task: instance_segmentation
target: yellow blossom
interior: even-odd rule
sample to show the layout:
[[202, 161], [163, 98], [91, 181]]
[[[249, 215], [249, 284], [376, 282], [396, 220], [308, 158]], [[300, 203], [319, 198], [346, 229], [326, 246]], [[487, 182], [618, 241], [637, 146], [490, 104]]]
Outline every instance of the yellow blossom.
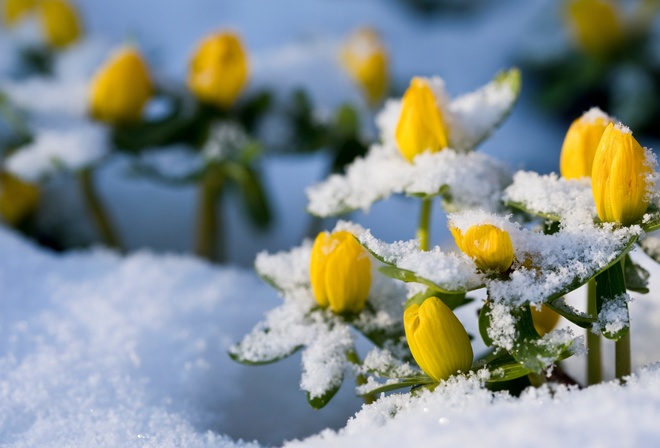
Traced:
[[15, 25], [34, 10], [36, 5], [36, 0], [2, 0], [2, 21], [3, 25], [10, 27]]
[[47, 42], [54, 47], [59, 48], [63, 48], [73, 43], [79, 39], [82, 33], [82, 28], [80, 19], [77, 11], [73, 4], [66, 0], [39, 0], [41, 22]]
[[466, 372], [471, 368], [473, 357], [473, 352], [468, 334], [461, 323], [451, 310], [439, 299], [431, 296], [420, 305], [414, 304], [407, 308], [404, 313], [404, 327], [406, 336], [413, 358], [424, 372], [437, 381], [443, 380], [460, 371]]
[[436, 152], [448, 147], [448, 138], [447, 133], [441, 112], [438, 107], [433, 93], [426, 80], [422, 78], [415, 77], [406, 91], [402, 99], [400, 116], [395, 133], [396, 141], [402, 156], [411, 162], [417, 155], [427, 151]]
[[646, 158], [645, 151], [635, 139], [629, 129], [620, 124], [609, 124], [603, 134], [595, 155], [592, 173], [592, 191], [599, 218], [604, 222], [614, 222], [625, 225], [632, 224], [639, 221], [646, 211], [649, 203], [648, 190], [652, 169]]
[[124, 47], [115, 53], [98, 71], [90, 83], [89, 94], [90, 113], [95, 119], [113, 124], [127, 124], [139, 122], [144, 107], [153, 93], [153, 87], [148, 67], [139, 52], [134, 47]]
[[230, 108], [245, 86], [249, 75], [249, 70], [247, 56], [239, 37], [233, 33], [225, 32], [213, 34], [203, 39], [197, 48], [190, 63], [187, 82], [190, 90], [202, 101], [223, 109]]
[[363, 91], [368, 101], [372, 105], [378, 104], [385, 96], [389, 83], [388, 54], [376, 31], [371, 28], [366, 27], [359, 29], [351, 35], [342, 48], [341, 57], [344, 66], [350, 75]]
[[357, 313], [364, 307], [368, 296], [371, 283], [371, 263], [368, 252], [358, 243], [350, 232], [344, 231], [339, 231], [331, 234], [327, 232], [322, 232], [317, 236], [312, 249], [310, 264], [310, 280], [314, 296], [318, 304], [325, 308], [329, 307], [334, 313]]
[[38, 187], [33, 184], [20, 179], [7, 172], [0, 172], [0, 214], [5, 222], [13, 226], [17, 225], [37, 207], [40, 194]]
[[533, 304], [531, 307], [531, 312], [534, 326], [539, 335], [543, 336], [553, 330], [559, 321], [560, 315], [545, 305], [542, 305], [540, 312]]
[[562, 176], [567, 179], [571, 179], [591, 176], [592, 167], [595, 153], [603, 133], [608, 124], [613, 121], [604, 114], [600, 114], [589, 111], [584, 114], [572, 123], [565, 137], [562, 147], [560, 159], [560, 172]]
[[489, 224], [471, 226], [464, 234], [460, 230], [449, 227], [460, 250], [473, 259], [478, 267], [485, 271], [496, 271], [503, 272], [507, 271], [513, 262], [514, 258], [513, 246], [510, 237], [507, 232]]
[[588, 53], [598, 57], [606, 55], [619, 47], [625, 38], [625, 32], [622, 13], [614, 2], [610, 0], [568, 0], [566, 7], [566, 19], [567, 23], [576, 43]]

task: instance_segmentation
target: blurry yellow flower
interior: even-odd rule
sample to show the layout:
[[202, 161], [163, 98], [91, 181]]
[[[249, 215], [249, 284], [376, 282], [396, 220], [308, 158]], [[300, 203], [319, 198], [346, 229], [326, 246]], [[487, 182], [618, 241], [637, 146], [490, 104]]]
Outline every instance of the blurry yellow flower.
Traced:
[[350, 75], [363, 91], [368, 101], [372, 105], [378, 104], [385, 96], [389, 83], [388, 54], [376, 31], [371, 28], [361, 28], [352, 34], [343, 46], [341, 54], [342, 63]]
[[7, 172], [2, 172], [0, 175], [0, 214], [5, 222], [13, 226], [17, 225], [37, 207], [40, 195], [38, 187], [34, 184], [23, 181]]
[[400, 152], [408, 161], [412, 161], [414, 157], [426, 151], [436, 152], [448, 147], [447, 131], [444, 124], [442, 115], [438, 107], [433, 93], [427, 82], [421, 78], [415, 77], [406, 91], [402, 99], [401, 114], [396, 128], [395, 135]]
[[609, 124], [603, 134], [595, 155], [592, 173], [592, 191], [599, 218], [604, 222], [614, 222], [626, 225], [632, 224], [640, 220], [646, 211], [649, 203], [648, 190], [652, 168], [646, 158], [645, 151], [634, 138], [629, 129], [620, 124]]
[[474, 259], [476, 265], [481, 269], [485, 271], [489, 271], [493, 270], [501, 272], [507, 271], [513, 262], [514, 258], [513, 246], [510, 238], [507, 232], [489, 224], [471, 226], [464, 234], [457, 229], [450, 227], [453, 236], [459, 249], [469, 256]]
[[39, 2], [41, 21], [46, 39], [51, 46], [58, 48], [63, 48], [73, 43], [79, 39], [82, 33], [81, 22], [78, 13], [73, 4], [66, 0], [40, 0]]
[[439, 299], [431, 296], [420, 305], [414, 304], [407, 308], [404, 313], [404, 327], [406, 336], [413, 358], [424, 372], [437, 381], [443, 380], [460, 371], [465, 373], [471, 368], [473, 357], [473, 352], [468, 334], [461, 323], [451, 310]]
[[148, 67], [139, 52], [134, 47], [124, 47], [115, 53], [111, 57], [96, 73], [90, 84], [89, 90], [90, 112], [95, 119], [113, 124], [128, 124], [140, 121], [143, 108], [153, 93], [153, 87]]
[[223, 109], [229, 108], [242, 91], [247, 81], [249, 71], [246, 53], [238, 36], [232, 33], [225, 32], [213, 34], [205, 38], [198, 46], [190, 63], [187, 82], [190, 90], [202, 101], [216, 106]]
[[310, 280], [314, 296], [318, 304], [322, 307], [328, 307], [335, 313], [339, 314], [348, 312], [357, 313], [364, 307], [368, 296], [371, 283], [371, 263], [368, 252], [357, 242], [352, 234], [346, 231], [339, 231], [331, 234], [327, 232], [322, 232], [317, 236], [312, 249], [310, 264]]
[[542, 305], [539, 312], [535, 306], [530, 306], [534, 326], [539, 335], [543, 336], [553, 330], [559, 321], [560, 315], [545, 305]]
[[618, 48], [625, 38], [625, 33], [622, 13], [614, 2], [609, 0], [569, 0], [566, 6], [566, 21], [576, 42], [580, 46], [588, 53], [595, 56], [603, 56]]
[[569, 128], [564, 140], [561, 152], [560, 161], [560, 172], [562, 176], [567, 179], [571, 179], [591, 176], [594, 156], [602, 135], [607, 125], [613, 121], [599, 110], [594, 108], [584, 114], [573, 122]]
[[34, 10], [36, 5], [36, 0], [2, 0], [2, 21], [3, 25], [10, 27], [15, 25], [23, 18]]

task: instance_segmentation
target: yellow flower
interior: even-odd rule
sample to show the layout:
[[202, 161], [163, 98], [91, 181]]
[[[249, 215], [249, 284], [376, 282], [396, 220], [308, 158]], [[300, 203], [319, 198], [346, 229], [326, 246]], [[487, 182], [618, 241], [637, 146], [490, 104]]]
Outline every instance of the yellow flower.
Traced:
[[0, 173], [0, 214], [5, 222], [13, 226], [17, 225], [37, 207], [40, 194], [38, 187], [31, 183], [26, 182], [6, 172]]
[[134, 47], [125, 47], [114, 53], [111, 57], [96, 73], [90, 84], [89, 90], [90, 112], [95, 119], [113, 124], [129, 124], [139, 121], [144, 107], [153, 93], [153, 87], [148, 67], [139, 52]]
[[73, 43], [79, 39], [82, 33], [82, 29], [80, 19], [78, 13], [73, 4], [66, 0], [40, 0], [39, 4], [40, 8], [42, 25], [46, 39], [51, 46], [58, 48], [63, 48]]
[[450, 229], [456, 241], [457, 245], [462, 252], [474, 259], [476, 265], [481, 269], [485, 271], [489, 271], [493, 270], [501, 272], [507, 271], [513, 262], [514, 258], [513, 246], [510, 238], [507, 232], [489, 224], [471, 226], [464, 234], [459, 230], [452, 227]]
[[414, 157], [426, 151], [437, 152], [449, 146], [447, 133], [441, 112], [438, 107], [433, 93], [427, 82], [421, 78], [415, 77], [403, 96], [401, 105], [402, 109], [395, 133], [396, 140], [401, 153], [408, 161], [412, 161]]
[[310, 264], [310, 280], [314, 296], [318, 304], [325, 308], [329, 307], [333, 312], [339, 314], [348, 312], [357, 313], [364, 307], [368, 296], [371, 283], [371, 263], [368, 252], [357, 242], [352, 234], [346, 231], [339, 231], [331, 234], [327, 232], [322, 232], [317, 236], [312, 249]]
[[534, 305], [530, 307], [534, 326], [539, 335], [543, 336], [553, 330], [557, 324], [559, 320], [560, 315], [545, 305], [542, 305], [541, 309], [539, 312]]
[[388, 54], [376, 31], [370, 28], [361, 28], [351, 35], [342, 48], [341, 57], [344, 66], [350, 75], [363, 91], [368, 101], [372, 105], [379, 103], [386, 93], [389, 83]]
[[243, 89], [247, 81], [249, 70], [246, 53], [238, 36], [232, 33], [225, 32], [213, 34], [205, 38], [198, 46], [190, 63], [187, 82], [190, 90], [202, 101], [216, 106], [223, 109], [227, 109], [232, 105]]
[[621, 19], [622, 13], [617, 7], [615, 3], [609, 0], [569, 0], [566, 7], [566, 20], [576, 43], [588, 53], [595, 56], [603, 56], [617, 49], [622, 43], [625, 37], [624, 25]]
[[414, 304], [407, 308], [404, 313], [404, 327], [406, 336], [413, 358], [424, 372], [437, 381], [443, 380], [460, 371], [466, 372], [471, 368], [473, 357], [473, 352], [468, 334], [461, 323], [451, 310], [439, 299], [431, 296], [420, 305]]
[[614, 222], [626, 225], [632, 224], [640, 220], [646, 211], [649, 203], [648, 190], [652, 168], [646, 158], [645, 151], [634, 138], [629, 129], [620, 124], [609, 124], [603, 134], [595, 155], [592, 173], [592, 191], [599, 218], [604, 222]]
[[571, 179], [591, 176], [592, 167], [595, 153], [603, 133], [608, 124], [612, 122], [612, 119], [597, 109], [592, 109], [581, 116], [572, 123], [565, 137], [562, 147], [560, 159], [560, 172], [563, 177], [567, 179]]
[[36, 0], [4, 0], [2, 3], [2, 22], [5, 26], [10, 27], [15, 25], [27, 15], [31, 13], [35, 8], [36, 4]]

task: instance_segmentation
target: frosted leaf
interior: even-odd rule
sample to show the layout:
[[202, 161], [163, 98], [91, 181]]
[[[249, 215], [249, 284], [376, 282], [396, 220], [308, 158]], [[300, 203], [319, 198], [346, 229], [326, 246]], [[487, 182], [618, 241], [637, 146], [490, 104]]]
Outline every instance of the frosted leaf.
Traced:
[[640, 239], [639, 243], [644, 252], [656, 261], [660, 262], [660, 235], [653, 233], [651, 234], [644, 235], [644, 237]]
[[211, 127], [208, 138], [202, 149], [202, 157], [207, 160], [212, 161], [220, 161], [240, 158], [241, 154], [251, 142], [244, 129], [238, 123], [220, 121], [222, 122], [215, 122]]
[[602, 307], [598, 314], [598, 321], [592, 326], [592, 331], [597, 334], [603, 333], [612, 335], [616, 334], [629, 327], [629, 316], [627, 303], [631, 300], [628, 294], [620, 294], [612, 299], [604, 302]]
[[439, 195], [446, 187], [451, 198], [451, 205], [457, 209], [465, 209], [480, 207], [490, 210], [496, 210], [499, 206], [500, 191], [511, 182], [506, 166], [485, 155], [477, 153], [460, 154], [448, 148], [436, 153], [425, 153], [416, 157], [412, 164], [407, 161], [396, 151], [386, 146], [374, 145], [364, 158], [358, 158], [346, 168], [346, 173], [332, 175], [324, 181], [307, 189], [308, 211], [317, 216], [331, 216], [357, 209], [368, 210], [373, 203], [394, 194], [401, 193], [409, 195]]

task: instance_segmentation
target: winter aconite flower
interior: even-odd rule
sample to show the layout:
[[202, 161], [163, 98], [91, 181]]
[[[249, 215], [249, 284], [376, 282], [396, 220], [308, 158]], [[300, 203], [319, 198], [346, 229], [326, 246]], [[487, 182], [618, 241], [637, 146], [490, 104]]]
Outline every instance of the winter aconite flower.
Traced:
[[148, 67], [139, 52], [134, 47], [124, 47], [118, 51], [101, 67], [92, 80], [89, 89], [90, 113], [95, 119], [113, 124], [129, 124], [139, 121], [144, 107], [152, 95], [153, 87]]
[[422, 78], [415, 77], [406, 91], [402, 99], [401, 112], [395, 133], [395, 137], [400, 151], [404, 158], [411, 162], [419, 154], [427, 151], [434, 152], [440, 151], [448, 146], [448, 138], [447, 133], [441, 112], [437, 105], [433, 92], [429, 86], [427, 81]]
[[503, 272], [507, 271], [513, 262], [514, 258], [513, 246], [509, 234], [505, 231], [489, 224], [471, 226], [464, 234], [458, 229], [450, 228], [459, 249], [467, 255], [474, 259], [476, 265], [482, 270]]
[[614, 1], [608, 0], [569, 0], [566, 6], [566, 21], [577, 44], [589, 54], [600, 57], [606, 55], [619, 47], [624, 38], [624, 25], [621, 19], [622, 15]]
[[539, 335], [543, 336], [553, 330], [557, 324], [559, 320], [560, 315], [545, 305], [542, 305], [540, 311], [534, 306], [531, 306], [531, 312], [534, 326]]
[[422, 370], [436, 381], [444, 380], [459, 371], [466, 372], [472, 367], [473, 353], [469, 337], [462, 324], [450, 309], [439, 299], [431, 296], [420, 305], [414, 304], [407, 308], [404, 314], [404, 325], [406, 337], [413, 357]]
[[562, 176], [567, 179], [571, 179], [591, 176], [592, 167], [595, 153], [603, 133], [608, 124], [614, 121], [598, 108], [593, 108], [577, 119], [573, 121], [565, 137], [562, 147], [560, 159], [560, 172]]
[[603, 134], [595, 155], [592, 173], [592, 191], [599, 218], [604, 222], [614, 222], [625, 225], [632, 224], [640, 220], [646, 211], [649, 203], [649, 178], [652, 172], [652, 168], [646, 157], [645, 151], [635, 139], [628, 128], [620, 124], [609, 124]]
[[2, 21], [3, 25], [10, 27], [15, 25], [26, 16], [32, 12], [36, 5], [36, 0], [3, 0], [1, 5], [2, 7]]
[[213, 34], [205, 38], [198, 46], [190, 63], [187, 82], [189, 89], [203, 102], [211, 104], [222, 109], [226, 109], [230, 107], [242, 91], [247, 81], [249, 72], [247, 56], [239, 37], [232, 33], [225, 32]]
[[361, 28], [351, 35], [342, 48], [341, 58], [344, 66], [350, 75], [363, 91], [369, 103], [375, 105], [382, 100], [388, 88], [389, 83], [388, 54], [376, 31], [370, 28]]
[[58, 48], [63, 48], [77, 41], [80, 37], [82, 33], [82, 28], [80, 19], [78, 13], [73, 4], [66, 0], [40, 0], [39, 5], [42, 25], [47, 42], [52, 46]]
[[317, 236], [312, 249], [310, 264], [310, 280], [314, 296], [318, 304], [325, 308], [329, 307], [335, 314], [356, 313], [362, 310], [367, 300], [371, 283], [371, 262], [367, 251], [358, 243], [350, 232], [344, 231], [338, 231], [333, 233], [323, 232]]

